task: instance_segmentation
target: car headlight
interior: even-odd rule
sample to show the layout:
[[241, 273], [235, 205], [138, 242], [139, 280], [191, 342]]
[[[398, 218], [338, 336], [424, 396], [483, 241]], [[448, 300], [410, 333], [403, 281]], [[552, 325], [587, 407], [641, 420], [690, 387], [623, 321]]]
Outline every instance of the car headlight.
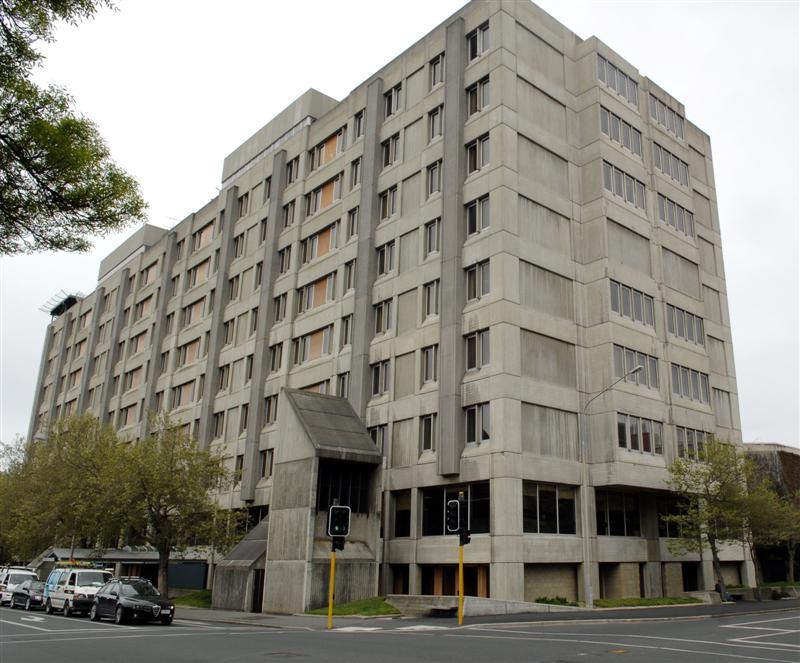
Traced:
[[83, 599], [87, 598], [87, 595], [83, 593], [80, 593], [76, 595], [77, 600], [78, 599]]

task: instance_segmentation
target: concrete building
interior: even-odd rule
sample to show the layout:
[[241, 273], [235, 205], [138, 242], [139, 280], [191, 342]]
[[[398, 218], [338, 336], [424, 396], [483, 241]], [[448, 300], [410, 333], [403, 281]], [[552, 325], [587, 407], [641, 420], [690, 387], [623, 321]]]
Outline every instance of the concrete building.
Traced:
[[[683, 105], [595, 37], [581, 39], [530, 2], [487, 0], [468, 4], [339, 101], [310, 89], [224, 159], [220, 194], [168, 231], [146, 225], [101, 264], [96, 291], [55, 312], [44, 348], [30, 432], [43, 434], [50, 419], [89, 409], [133, 439], [146, 433], [148, 411], [166, 410], [202, 443], [222, 452], [241, 481], [219, 500], [270, 518], [264, 555], [230, 564], [241, 606], [259, 605], [249, 594], [262, 583], [265, 610], [294, 611], [322, 603], [327, 585], [325, 511], [334, 497], [354, 507], [354, 536], [342, 555], [339, 598], [389, 593], [446, 594], [455, 591], [456, 539], [443, 535], [445, 500], [465, 491], [473, 542], [466, 548], [467, 594], [517, 600], [559, 595], [568, 598], [669, 595], [715, 585], [708, 559], [672, 556], [660, 514], [670, 509], [666, 468], [677, 455], [700, 453], [707, 433], [740, 442], [740, 422], [710, 138], [687, 119]], [[740, 547], [724, 551], [727, 581], [749, 583], [753, 572]], [[593, 396], [640, 364], [644, 368], [590, 403]]]

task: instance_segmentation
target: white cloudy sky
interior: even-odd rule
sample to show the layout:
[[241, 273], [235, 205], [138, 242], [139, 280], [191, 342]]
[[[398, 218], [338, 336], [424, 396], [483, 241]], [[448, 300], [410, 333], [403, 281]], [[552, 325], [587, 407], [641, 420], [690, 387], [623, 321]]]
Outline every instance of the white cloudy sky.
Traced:
[[[94, 21], [58, 30], [56, 43], [44, 48], [48, 58], [37, 78], [68, 87], [82, 112], [97, 122], [117, 161], [140, 181], [153, 224], [170, 226], [217, 195], [223, 157], [310, 86], [339, 99], [459, 8], [461, 0], [405, 0], [392, 4], [370, 0], [267, 2], [256, 0], [118, 0], [119, 12], [103, 11]], [[744, 440], [798, 444], [798, 4], [794, 2], [600, 2], [544, 0], [538, 4], [583, 38], [596, 35], [687, 106], [687, 116], [712, 137]], [[120, 241], [119, 236], [98, 241], [93, 254], [24, 256], [0, 260], [0, 441], [26, 432], [48, 316], [37, 309], [58, 290], [91, 292], [100, 260]]]

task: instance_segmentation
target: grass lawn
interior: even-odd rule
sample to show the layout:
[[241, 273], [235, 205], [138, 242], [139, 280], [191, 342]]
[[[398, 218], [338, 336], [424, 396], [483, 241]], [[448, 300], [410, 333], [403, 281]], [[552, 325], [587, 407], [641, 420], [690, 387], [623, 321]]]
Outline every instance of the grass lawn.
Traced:
[[[354, 615], [367, 616], [392, 615], [400, 614], [398, 610], [386, 602], [384, 597], [374, 597], [344, 604], [334, 605], [333, 614], [337, 616], [350, 616]], [[327, 606], [325, 607], [308, 611], [307, 614], [322, 615], [327, 615]]]
[[199, 590], [174, 599], [174, 604], [177, 606], [184, 606], [202, 608], [211, 608], [211, 601], [212, 594], [211, 590]]
[[602, 608], [628, 607], [653, 606], [691, 604], [703, 603], [699, 599], [692, 597], [664, 597], [662, 598], [633, 598], [611, 599], [599, 599], [594, 601], [595, 607]]

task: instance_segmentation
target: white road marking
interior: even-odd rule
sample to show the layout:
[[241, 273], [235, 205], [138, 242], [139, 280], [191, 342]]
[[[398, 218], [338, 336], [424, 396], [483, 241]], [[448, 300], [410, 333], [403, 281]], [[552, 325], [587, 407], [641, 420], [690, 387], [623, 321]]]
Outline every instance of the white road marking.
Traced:
[[379, 631], [384, 630], [380, 627], [366, 627], [352, 626], [350, 627], [343, 627], [333, 629], [337, 632], [366, 632]]
[[721, 625], [721, 628], [743, 628], [747, 629], [760, 628], [767, 628], [765, 627], [754, 627], [753, 624], [758, 624], [771, 623], [783, 621], [793, 621], [797, 624], [798, 616], [791, 616], [793, 617], [788, 617], [765, 620], [761, 620], [725, 625]]
[[28, 624], [23, 624], [19, 622], [6, 620], [0, 620], [0, 623], [3, 623], [15, 626], [19, 626], [24, 628], [28, 628], [46, 632], [50, 631], [50, 629], [43, 628], [35, 626]]
[[41, 622], [45, 621], [43, 617], [31, 616], [22, 616], [24, 617], [20, 617], [21, 621]]
[[400, 627], [392, 630], [397, 631], [431, 631], [446, 630], [450, 630], [450, 628], [445, 626], [441, 626], [420, 624], [421, 625], [415, 625]]
[[[2, 640], [2, 646], [17, 644], [44, 643], [59, 642], [111, 640], [141, 638], [151, 637], [158, 638], [166, 637], [201, 636], [213, 636], [217, 637], [221, 634], [217, 631], [207, 632], [192, 630], [191, 632], [171, 633], [157, 633], [153, 632], [149, 633], [127, 634], [109, 634], [105, 636], [88, 637], [62, 638], [47, 638], [36, 640], [32, 639], [16, 640]], [[287, 632], [274, 629], [264, 629], [254, 628], [254, 629], [231, 631], [231, 634], [235, 633], [238, 636], [260, 634], [279, 634]], [[18, 636], [8, 636], [13, 638]]]

